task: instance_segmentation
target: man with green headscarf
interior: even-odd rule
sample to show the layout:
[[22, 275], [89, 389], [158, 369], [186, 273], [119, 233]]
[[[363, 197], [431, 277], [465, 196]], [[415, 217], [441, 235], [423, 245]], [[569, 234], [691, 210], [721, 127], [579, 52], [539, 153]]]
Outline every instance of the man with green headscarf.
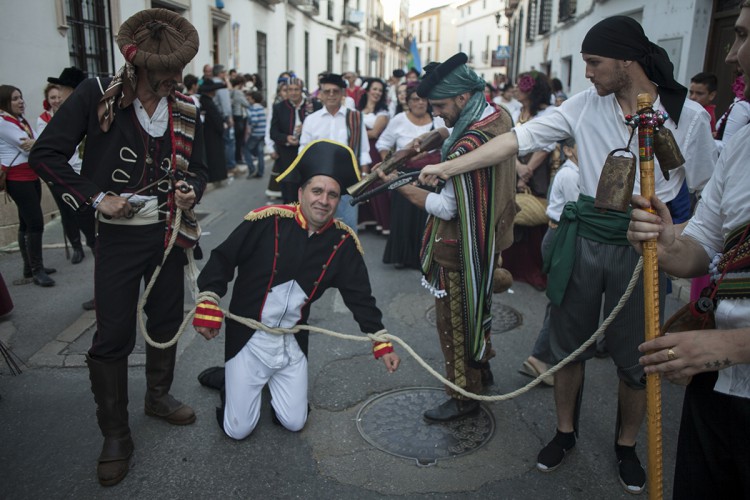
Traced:
[[[514, 199], [516, 181], [514, 160], [507, 160], [486, 168], [452, 178], [440, 193], [432, 193], [413, 186], [404, 186], [398, 189], [408, 200], [430, 213], [425, 230], [421, 255], [424, 286], [435, 295], [437, 326], [446, 366], [446, 377], [456, 385], [472, 393], [480, 393], [484, 384], [492, 382], [488, 361], [494, 354], [490, 341], [493, 274], [499, 252], [511, 245], [513, 221], [516, 209]], [[467, 54], [458, 53], [443, 63], [426, 67], [427, 72], [417, 91], [418, 96], [429, 99], [434, 115], [443, 118], [447, 126], [453, 128], [442, 148], [442, 160], [450, 160], [477, 148], [494, 137], [512, 129], [512, 119], [506, 110], [486, 101], [483, 94], [485, 81], [466, 66]], [[435, 408], [426, 411], [423, 416], [429, 421], [444, 422], [476, 414], [479, 409], [478, 401], [469, 399], [446, 387], [449, 399]]]

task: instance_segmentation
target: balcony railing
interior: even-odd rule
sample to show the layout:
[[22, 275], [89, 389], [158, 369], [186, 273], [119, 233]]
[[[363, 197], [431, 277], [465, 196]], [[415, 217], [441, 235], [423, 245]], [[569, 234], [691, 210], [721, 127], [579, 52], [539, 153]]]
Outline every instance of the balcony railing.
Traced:
[[365, 17], [365, 12], [351, 8], [347, 8], [345, 15], [344, 24], [345, 24], [357, 29], [360, 29], [360, 25]]
[[311, 15], [318, 15], [320, 11], [320, 4], [319, 0], [289, 0], [289, 3], [295, 6], [302, 11]]

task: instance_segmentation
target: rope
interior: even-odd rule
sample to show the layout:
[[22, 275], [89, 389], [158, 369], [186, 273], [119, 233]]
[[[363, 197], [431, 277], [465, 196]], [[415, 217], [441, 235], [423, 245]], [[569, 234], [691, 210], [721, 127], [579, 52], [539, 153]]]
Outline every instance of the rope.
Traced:
[[[543, 378], [556, 373], [575, 359], [601, 337], [631, 296], [643, 267], [643, 258], [640, 257], [625, 292], [609, 315], [591, 337], [572, 353], [555, 365], [524, 386], [509, 393], [488, 396], [471, 393], [456, 385], [435, 370], [403, 340], [397, 336], [390, 334], [384, 329], [377, 332], [363, 335], [350, 335], [311, 325], [298, 325], [292, 328], [273, 328], [253, 319], [235, 315], [219, 307], [224, 316], [253, 329], [279, 335], [297, 333], [303, 330], [313, 333], [318, 333], [345, 340], [385, 342], [389, 341], [396, 342], [428, 372], [442, 383], [467, 398], [488, 402], [506, 401], [526, 393], [541, 383]], [[166, 349], [176, 344], [195, 314], [196, 307], [187, 313], [174, 337], [168, 342], [158, 343], [149, 336], [143, 317], [143, 307], [163, 265], [172, 249], [181, 223], [182, 210], [177, 207], [173, 230], [161, 264], [156, 269], [138, 304], [138, 320], [140, 328], [146, 342], [154, 348]], [[201, 292], [196, 295], [193, 279], [191, 286], [196, 305], [206, 301], [219, 305], [220, 297], [212, 292]], [[187, 249], [189, 274], [197, 270], [191, 249]]]

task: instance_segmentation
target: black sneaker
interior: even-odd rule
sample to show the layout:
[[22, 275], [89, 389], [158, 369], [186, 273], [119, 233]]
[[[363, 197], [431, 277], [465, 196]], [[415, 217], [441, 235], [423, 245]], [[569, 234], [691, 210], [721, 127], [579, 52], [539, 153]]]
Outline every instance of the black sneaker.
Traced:
[[633, 494], [641, 494], [646, 484], [646, 474], [635, 452], [635, 445], [631, 446], [624, 446], [616, 444], [615, 449], [618, 462], [618, 470], [620, 481], [626, 492]]
[[560, 466], [568, 451], [572, 450], [576, 443], [575, 432], [565, 433], [558, 430], [555, 436], [540, 452], [537, 459], [537, 469], [543, 472], [551, 472]]

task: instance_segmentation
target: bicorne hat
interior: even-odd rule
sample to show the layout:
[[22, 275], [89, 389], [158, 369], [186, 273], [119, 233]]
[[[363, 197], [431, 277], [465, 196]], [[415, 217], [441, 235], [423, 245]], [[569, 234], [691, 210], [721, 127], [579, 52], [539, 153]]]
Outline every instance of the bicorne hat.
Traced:
[[276, 178], [280, 183], [285, 177], [294, 171], [299, 173], [302, 183], [317, 175], [324, 175], [332, 178], [337, 181], [343, 193], [346, 188], [355, 184], [360, 180], [358, 164], [353, 150], [346, 145], [327, 139], [321, 139], [312, 142], [306, 146], [289, 167]]

